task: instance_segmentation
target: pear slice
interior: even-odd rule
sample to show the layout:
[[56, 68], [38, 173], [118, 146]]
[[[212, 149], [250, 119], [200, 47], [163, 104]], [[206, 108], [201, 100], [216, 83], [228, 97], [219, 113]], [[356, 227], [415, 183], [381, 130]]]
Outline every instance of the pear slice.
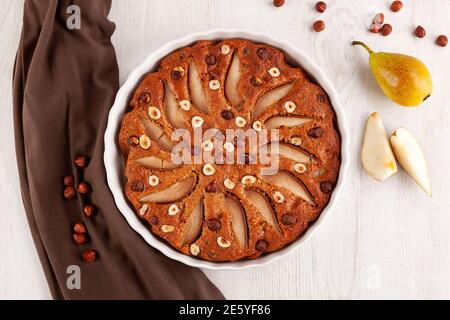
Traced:
[[397, 165], [388, 139], [387, 134], [381, 119], [378, 114], [375, 112], [369, 116], [367, 120], [364, 139], [361, 154], [361, 158], [363, 166], [370, 176], [380, 181], [383, 181], [397, 172]]
[[274, 212], [270, 203], [266, 196], [265, 196], [260, 192], [252, 189], [244, 190], [245, 195], [256, 208], [263, 217], [273, 228], [279, 232], [281, 232]]
[[[260, 155], [266, 153], [270, 156], [279, 156], [287, 158], [295, 161], [296, 162], [305, 163], [309, 163], [313, 162], [311, 156], [307, 154], [298, 148], [285, 143], [280, 143], [274, 142], [276, 143], [272, 143], [265, 145], [261, 146], [258, 151]], [[278, 149], [277, 147], [278, 144]]]
[[287, 190], [294, 194], [296, 196], [302, 199], [311, 204], [315, 204], [314, 200], [304, 186], [299, 180], [289, 173], [285, 172], [281, 172], [274, 175], [261, 176], [262, 180], [266, 182]]
[[274, 116], [270, 118], [264, 123], [265, 130], [266, 129], [276, 129], [282, 127], [290, 128], [299, 126], [309, 122], [313, 119], [304, 117], [278, 116]]
[[204, 210], [203, 207], [203, 199], [201, 199], [192, 212], [186, 223], [181, 237], [181, 241], [183, 245], [192, 243], [197, 239], [201, 231], [202, 227]]
[[175, 128], [185, 128], [185, 122], [183, 116], [178, 107], [177, 101], [168, 83], [163, 81], [165, 94], [164, 99], [164, 113], [166, 118], [171, 125]]
[[147, 134], [152, 140], [156, 141], [159, 146], [164, 150], [170, 152], [172, 151], [173, 147], [175, 147], [176, 146], [178, 142], [174, 141], [173, 142], [170, 138], [164, 131], [161, 127], [152, 121], [145, 119], [143, 122], [144, 127]]
[[159, 203], [168, 203], [175, 202], [187, 196], [192, 190], [195, 184], [195, 177], [190, 177], [174, 184], [166, 189], [162, 190], [158, 192], [147, 194], [139, 198], [139, 202], [144, 203], [148, 202]]
[[148, 157], [140, 158], [136, 160], [137, 163], [147, 168], [151, 169], [166, 170], [170, 170], [175, 169], [181, 166], [181, 164], [176, 164], [171, 161], [162, 159], [154, 156], [150, 156]]
[[413, 135], [407, 130], [403, 128], [399, 128], [394, 132], [390, 138], [390, 141], [396, 158], [403, 168], [423, 190], [431, 197], [432, 195], [432, 190], [428, 172], [426, 160], [419, 144]]
[[273, 89], [264, 94], [259, 98], [253, 111], [252, 118], [254, 119], [260, 116], [267, 108], [280, 100], [288, 94], [294, 86], [293, 82], [289, 83]]
[[231, 64], [229, 68], [225, 84], [225, 92], [226, 96], [230, 103], [234, 106], [239, 105], [242, 99], [242, 98], [238, 91], [238, 84], [241, 76], [240, 71], [240, 61], [237, 53], [235, 53], [232, 60]]
[[208, 103], [204, 88], [199, 74], [196, 66], [194, 62], [191, 62], [189, 66], [189, 89], [191, 98], [194, 105], [196, 107], [201, 111], [206, 114], [207, 114], [209, 110]]
[[231, 225], [234, 233], [240, 245], [240, 247], [244, 249], [247, 248], [247, 225], [244, 211], [241, 205], [237, 200], [229, 196], [225, 196], [225, 207], [231, 217]]

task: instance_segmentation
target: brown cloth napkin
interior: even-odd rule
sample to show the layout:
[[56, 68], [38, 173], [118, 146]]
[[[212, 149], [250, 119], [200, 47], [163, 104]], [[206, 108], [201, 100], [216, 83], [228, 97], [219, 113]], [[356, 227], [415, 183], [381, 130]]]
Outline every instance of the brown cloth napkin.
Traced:
[[[171, 260], [152, 248], [130, 228], [117, 208], [106, 182], [103, 160], [104, 136], [108, 113], [119, 85], [115, 52], [110, 40], [115, 27], [107, 18], [111, 5], [111, 0], [60, 0], [26, 0], [22, 35], [17, 55], [13, 83], [16, 150], [23, 199], [30, 227], [54, 299], [223, 299], [221, 293], [209, 281], [201, 271]], [[75, 186], [83, 179], [91, 184], [93, 192], [88, 196], [78, 196], [70, 201], [63, 199], [63, 176], [69, 174], [75, 175]], [[72, 227], [77, 222], [85, 222], [90, 236], [90, 243], [78, 247], [72, 240]], [[81, 29], [69, 30], [66, 26], [68, 5], [78, 5], [81, 13]], [[71, 265], [80, 266], [81, 289], [69, 289], [66, 283], [71, 273], [66, 270]], [[88, 168], [82, 171], [74, 166], [73, 159], [81, 153], [91, 158]], [[89, 218], [82, 214], [82, 205], [91, 201], [98, 207], [98, 214]], [[100, 254], [95, 262], [84, 262], [80, 254], [87, 248], [92, 248]]]

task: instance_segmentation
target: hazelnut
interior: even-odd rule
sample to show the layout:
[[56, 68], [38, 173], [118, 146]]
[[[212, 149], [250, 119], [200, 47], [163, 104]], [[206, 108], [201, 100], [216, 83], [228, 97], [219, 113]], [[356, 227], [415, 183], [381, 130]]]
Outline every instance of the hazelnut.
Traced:
[[217, 63], [217, 59], [215, 55], [213, 54], [209, 54], [205, 57], [205, 61], [207, 65], [212, 66], [210, 65], [215, 65]]
[[297, 146], [301, 146], [303, 141], [302, 142], [302, 138], [298, 137], [292, 137], [290, 141], [293, 145]]
[[447, 36], [443, 35], [439, 35], [436, 40], [437, 45], [441, 46], [442, 47], [446, 47], [448, 43], [448, 39]]
[[381, 32], [383, 36], [389, 36], [387, 35], [391, 34], [392, 30], [392, 26], [389, 24], [384, 24], [381, 29]]
[[268, 243], [264, 240], [258, 240], [256, 243], [255, 248], [257, 251], [262, 252], [266, 252], [268, 248]]
[[226, 142], [223, 146], [224, 149], [229, 152], [233, 152], [235, 148], [233, 143], [229, 142]]
[[97, 252], [91, 249], [88, 249], [82, 252], [82, 257], [85, 262], [94, 262], [97, 258]]
[[150, 93], [146, 92], [142, 92], [144, 93], [141, 93], [138, 99], [141, 102], [145, 103], [149, 103], [150, 101], [151, 96]]
[[147, 135], [142, 135], [139, 139], [139, 143], [142, 149], [146, 150], [150, 148], [151, 144], [151, 140], [150, 139]]
[[327, 8], [327, 6], [325, 2], [324, 1], [320, 1], [318, 2], [317, 2], [315, 7], [317, 12], [321, 13], [325, 12], [325, 11]]
[[369, 27], [369, 31], [372, 33], [379, 33], [381, 29], [381, 25], [376, 23], [374, 23]]
[[194, 116], [191, 121], [194, 128], [198, 128], [202, 126], [204, 122], [204, 119], [202, 117], [198, 116]]
[[155, 120], [159, 120], [161, 117], [161, 111], [157, 108], [153, 106], [150, 106], [148, 109], [148, 113], [151, 119]]
[[191, 108], [191, 104], [189, 100], [183, 100], [179, 102], [179, 104], [182, 110], [187, 111], [189, 111]]
[[80, 155], [74, 159], [74, 163], [77, 167], [81, 168], [85, 168], [87, 166], [88, 162], [88, 158], [86, 156]]
[[225, 110], [221, 112], [221, 114], [222, 118], [226, 120], [230, 120], [234, 118], [234, 115], [232, 111], [230, 110]]
[[72, 175], [66, 175], [68, 176], [64, 176], [63, 181], [64, 186], [73, 186], [74, 184], [74, 179]]
[[131, 187], [131, 191], [136, 192], [142, 192], [144, 189], [144, 184], [143, 182], [139, 180], [136, 180], [132, 182]]
[[208, 140], [207, 140], [203, 142], [202, 141], [201, 147], [204, 151], [209, 152], [213, 150], [214, 149], [214, 145], [212, 141]]
[[139, 212], [140, 216], [144, 216], [148, 210], [148, 206], [149, 205], [145, 204], [140, 208]]
[[334, 184], [332, 182], [328, 181], [323, 181], [325, 182], [321, 182], [320, 187], [321, 191], [324, 193], [329, 193], [333, 190], [334, 186]]
[[63, 194], [65, 199], [70, 200], [76, 197], [76, 192], [73, 186], [67, 186], [64, 190], [64, 194]]
[[150, 219], [150, 223], [153, 225], [158, 225], [159, 223], [159, 218], [156, 216], [154, 216]]
[[207, 221], [207, 227], [212, 231], [217, 231], [221, 228], [221, 224], [220, 220], [216, 218], [212, 218]]
[[273, 198], [276, 203], [283, 203], [285, 201], [285, 197], [284, 196], [281, 192], [277, 191], [275, 191], [273, 195]]
[[224, 45], [221, 46], [221, 53], [225, 55], [228, 55], [226, 54], [230, 53], [231, 49], [229, 46], [224, 44]]
[[399, 12], [402, 8], [403, 4], [401, 1], [393, 1], [390, 7], [391, 11], [395, 12]]
[[319, 20], [315, 21], [313, 25], [313, 29], [317, 32], [321, 32], [322, 31], [325, 29], [325, 22], [322, 20]]
[[159, 184], [159, 180], [158, 176], [154, 175], [150, 176], [149, 175], [148, 181], [149, 185], [153, 187], [157, 186]]
[[286, 103], [285, 101], [284, 107], [287, 112], [290, 113], [294, 112], [296, 108], [297, 107], [295, 103], [291, 101], [287, 101]]
[[262, 122], [260, 121], [255, 121], [252, 126], [255, 131], [260, 132], [262, 129]]
[[73, 230], [76, 233], [82, 234], [87, 233], [87, 231], [86, 227], [83, 222], [79, 222], [75, 224], [74, 223]]
[[268, 70], [268, 72], [272, 77], [276, 77], [275, 78], [280, 76], [280, 70], [276, 67], [272, 67], [272, 68]]
[[306, 172], [307, 168], [303, 163], [295, 163], [294, 166], [294, 170], [297, 172], [302, 174], [302, 173]]
[[135, 146], [139, 144], [139, 138], [135, 136], [132, 136], [127, 139], [127, 143], [132, 146]]
[[373, 20], [373, 24], [377, 24], [379, 25], [384, 23], [384, 18], [385, 18], [383, 13], [380, 13], [376, 14]]
[[172, 204], [168, 209], [168, 215], [171, 216], [177, 215], [180, 211], [180, 209], [178, 205], [174, 204]]
[[247, 122], [243, 117], [239, 116], [237, 118], [236, 116], [235, 122], [237, 127], [242, 128], [246, 126]]
[[214, 175], [215, 171], [216, 171], [213, 165], [211, 164], [206, 164], [203, 166], [203, 170], [202, 170], [204, 175], [206, 176], [210, 176]]
[[176, 67], [172, 70], [171, 75], [172, 79], [177, 80], [179, 80], [184, 74], [184, 68], [180, 66]]
[[284, 214], [281, 219], [281, 222], [285, 225], [292, 225], [296, 223], [296, 219], [294, 215], [290, 214]]
[[242, 177], [241, 182], [242, 184], [247, 185], [253, 184], [256, 183], [257, 180], [256, 177], [249, 175], [245, 175], [247, 176]]
[[420, 25], [416, 27], [415, 32], [415, 36], [419, 38], [424, 38], [426, 36], [426, 32], [424, 28]]
[[276, 7], [280, 7], [284, 5], [285, 4], [285, 0], [273, 0], [273, 5]]
[[224, 181], [224, 185], [226, 188], [231, 190], [234, 189], [235, 185], [235, 183], [229, 179], [227, 177]]
[[81, 194], [88, 194], [91, 190], [90, 185], [86, 182], [81, 182], [78, 186], [77, 191]]
[[252, 76], [250, 79], [250, 81], [251, 85], [256, 86], [260, 86], [262, 84], [262, 80], [259, 78]]
[[87, 204], [83, 206], [83, 212], [86, 217], [90, 217], [94, 215], [96, 211], [96, 207], [94, 205], [90, 204]]
[[314, 127], [308, 131], [308, 135], [312, 138], [316, 139], [321, 137], [324, 133], [324, 130], [320, 127]]
[[213, 182], [209, 183], [205, 189], [206, 192], [209, 193], [214, 193], [218, 191], [219, 191], [219, 186], [216, 182]]
[[257, 53], [258, 57], [264, 60], [270, 58], [271, 56], [268, 49], [263, 47], [257, 50]]
[[170, 233], [174, 231], [175, 229], [175, 227], [170, 225], [162, 225], [161, 227], [161, 231], [165, 233]]
[[84, 234], [73, 233], [72, 238], [74, 242], [76, 245], [80, 245], [84, 244], [88, 242], [88, 239], [86, 235]]
[[189, 248], [190, 253], [194, 256], [197, 256], [200, 252], [200, 247], [196, 244], [194, 243], [190, 245], [190, 250]]
[[225, 239], [220, 236], [217, 239], [217, 244], [222, 248], [227, 248], [231, 246], [231, 242]]
[[219, 89], [220, 87], [220, 82], [217, 80], [211, 80], [209, 83], [209, 87], [211, 90], [215, 90], [214, 91]]

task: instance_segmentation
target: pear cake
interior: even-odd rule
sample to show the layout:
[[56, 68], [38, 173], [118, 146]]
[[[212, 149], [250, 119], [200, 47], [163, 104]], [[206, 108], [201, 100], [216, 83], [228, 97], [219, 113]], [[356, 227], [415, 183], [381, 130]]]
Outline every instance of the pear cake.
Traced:
[[[325, 90], [309, 77], [302, 68], [287, 63], [283, 52], [271, 46], [240, 39], [229, 39], [221, 42], [201, 41], [172, 53], [161, 60], [158, 70], [148, 73], [136, 88], [122, 121], [119, 136], [119, 144], [126, 163], [124, 193], [137, 215], [147, 223], [152, 232], [183, 253], [200, 259], [219, 262], [252, 259], [278, 250], [300, 238], [317, 218], [328, 203], [339, 174], [341, 142], [335, 114]], [[256, 131], [279, 130], [277, 135], [271, 134], [269, 142], [258, 141], [256, 148], [267, 147], [270, 158], [277, 157], [277, 170], [268, 174], [262, 172], [271, 164], [255, 161], [249, 150], [256, 146], [239, 138], [229, 139], [228, 132], [239, 129]], [[194, 136], [194, 131], [214, 129], [216, 133], [199, 144], [184, 137], [175, 142], [171, 133], [183, 129]], [[236, 161], [221, 163], [191, 160], [208, 151], [217, 154], [231, 152]], [[183, 162], [175, 161], [171, 154], [175, 146], [182, 142], [189, 146], [181, 151]], [[278, 148], [267, 146], [276, 143]]]

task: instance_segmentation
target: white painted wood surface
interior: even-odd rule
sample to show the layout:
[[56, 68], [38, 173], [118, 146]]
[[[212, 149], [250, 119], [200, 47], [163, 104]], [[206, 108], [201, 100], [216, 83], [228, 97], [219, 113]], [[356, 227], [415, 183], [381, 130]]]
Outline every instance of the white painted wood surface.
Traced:
[[[313, 10], [315, 0], [287, 0], [284, 8], [274, 8], [269, 0], [115, 0], [110, 17], [118, 25], [113, 40], [116, 47], [122, 83], [133, 68], [149, 53], [168, 41], [192, 32], [221, 27], [240, 28], [265, 32], [299, 46], [323, 68], [340, 94], [352, 135], [350, 169], [340, 201], [321, 227], [303, 247], [290, 256], [266, 267], [240, 272], [207, 272], [208, 276], [224, 293], [227, 298], [260, 299], [281, 299], [440, 298], [450, 298], [450, 140], [450, 92], [449, 87], [450, 47], [443, 49], [434, 44], [435, 36], [442, 33], [450, 34], [450, 0], [407, 0], [402, 11], [395, 14], [388, 10], [389, 0], [328, 0], [328, 10], [322, 15]], [[14, 150], [11, 102], [11, 74], [22, 22], [22, 1], [5, 0], [0, 2], [0, 91], [2, 95], [0, 126], [0, 227], [0, 298], [51, 298], [31, 239], [21, 201]], [[371, 111], [378, 111], [390, 132], [401, 126], [408, 128], [417, 136], [428, 158], [433, 185], [433, 198], [429, 200], [402, 171], [384, 183], [375, 182], [362, 171], [359, 158], [361, 139], [365, 119]], [[355, 38], [367, 41], [374, 49], [409, 53], [423, 60], [430, 67], [435, 87], [434, 95], [421, 107], [416, 109], [403, 109], [388, 101], [377, 87], [368, 69], [366, 52], [349, 44]], [[386, 20], [393, 25], [394, 30], [390, 37], [370, 34], [365, 30], [372, 16], [379, 11], [386, 13]], [[319, 17], [327, 22], [327, 29], [319, 34], [310, 31], [312, 22]], [[422, 24], [429, 34], [421, 40], [411, 35], [415, 24]]]

